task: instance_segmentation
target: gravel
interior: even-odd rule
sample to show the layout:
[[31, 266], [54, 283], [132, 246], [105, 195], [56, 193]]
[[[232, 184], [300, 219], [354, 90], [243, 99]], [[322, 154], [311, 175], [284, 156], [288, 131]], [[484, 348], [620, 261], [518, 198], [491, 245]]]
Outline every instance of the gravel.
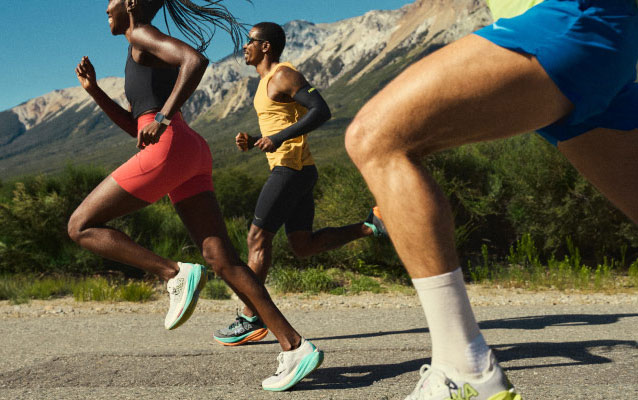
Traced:
[[[509, 289], [476, 285], [468, 285], [468, 292], [473, 306], [519, 306], [540, 305], [545, 306], [586, 304], [591, 305], [638, 305], [638, 290], [613, 293], [597, 293], [570, 291], [532, 291], [521, 289]], [[142, 303], [118, 302], [77, 302], [71, 297], [51, 300], [34, 300], [25, 304], [15, 305], [7, 301], [0, 301], [0, 319], [21, 318], [57, 318], [101, 314], [134, 314], [165, 313], [168, 306], [168, 297]], [[323, 294], [315, 295], [297, 294], [273, 295], [273, 299], [281, 310], [352, 309], [399, 309], [420, 307], [417, 296], [413, 293], [407, 294], [395, 292], [380, 294], [367, 293], [356, 295], [342, 296]], [[212, 300], [200, 299], [197, 313], [226, 311], [233, 312], [243, 305], [235, 298], [230, 300]]]

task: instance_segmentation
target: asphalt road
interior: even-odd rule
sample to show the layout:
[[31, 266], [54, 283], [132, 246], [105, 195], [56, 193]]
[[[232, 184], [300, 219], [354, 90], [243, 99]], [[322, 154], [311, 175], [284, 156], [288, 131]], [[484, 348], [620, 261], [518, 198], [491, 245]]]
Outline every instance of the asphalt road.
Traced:
[[[12, 318], [0, 320], [0, 399], [282, 399], [403, 399], [418, 381], [418, 367], [429, 361], [430, 343], [421, 308], [412, 307], [398, 309], [340, 309], [285, 312], [293, 324], [326, 353], [324, 365], [289, 392], [273, 393], [261, 391], [260, 381], [275, 372], [278, 347], [271, 334], [261, 343], [235, 348], [222, 347], [212, 342], [211, 332], [229, 322], [228, 312], [197, 312], [187, 324], [175, 331], [165, 331], [161, 314], [112, 314], [62, 317]], [[499, 306], [474, 307], [482, 329], [512, 381], [526, 400], [543, 399], [638, 399], [638, 307], [634, 304], [616, 305]]]

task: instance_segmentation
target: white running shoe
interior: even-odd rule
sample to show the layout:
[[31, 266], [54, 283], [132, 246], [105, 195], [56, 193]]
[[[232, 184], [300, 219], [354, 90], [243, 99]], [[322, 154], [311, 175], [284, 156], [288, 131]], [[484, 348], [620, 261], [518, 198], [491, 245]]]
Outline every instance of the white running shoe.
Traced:
[[178, 327], [184, 323], [192, 314], [198, 300], [199, 293], [205, 286], [207, 279], [206, 267], [198, 264], [183, 263], [179, 262], [179, 273], [167, 282], [167, 289], [169, 293], [170, 301], [169, 309], [165, 319], [165, 328], [170, 330]]
[[274, 376], [266, 379], [262, 382], [263, 389], [270, 391], [283, 391], [288, 390], [320, 366], [323, 360], [323, 351], [318, 350], [311, 342], [302, 338], [302, 342], [299, 348], [293, 350], [280, 353], [278, 357], [279, 366]]
[[426, 364], [421, 367], [420, 373], [421, 377], [415, 389], [405, 400], [522, 400], [521, 396], [517, 394], [492, 354], [490, 366], [483, 374], [476, 376], [464, 376], [454, 369], [442, 366], [434, 368]]

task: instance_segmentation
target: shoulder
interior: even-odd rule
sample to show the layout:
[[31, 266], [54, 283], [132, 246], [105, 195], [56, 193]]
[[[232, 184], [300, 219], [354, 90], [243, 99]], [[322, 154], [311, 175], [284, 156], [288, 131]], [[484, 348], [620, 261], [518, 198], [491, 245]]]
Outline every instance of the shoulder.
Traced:
[[143, 50], [156, 47], [160, 43], [167, 41], [169, 37], [153, 26], [149, 24], [140, 24], [130, 29], [129, 40], [132, 46], [138, 49]]
[[305, 77], [298, 71], [288, 66], [284, 65], [278, 67], [276, 71], [271, 78], [271, 82], [279, 88], [284, 91], [292, 89], [296, 89], [307, 84]]

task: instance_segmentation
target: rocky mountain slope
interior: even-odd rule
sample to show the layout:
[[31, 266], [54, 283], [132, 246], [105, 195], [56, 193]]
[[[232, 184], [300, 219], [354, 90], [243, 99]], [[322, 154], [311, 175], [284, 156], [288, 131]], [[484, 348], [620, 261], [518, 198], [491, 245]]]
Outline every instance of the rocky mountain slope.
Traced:
[[[397, 10], [371, 11], [361, 16], [328, 24], [315, 24], [305, 21], [293, 21], [285, 25], [287, 46], [282, 58], [295, 64], [314, 85], [321, 89], [331, 106], [335, 118], [326, 130], [342, 130], [360, 105], [412, 61], [490, 22], [490, 14], [482, 0], [418, 0]], [[48, 93], [0, 113], [0, 175], [3, 179], [26, 173], [56, 171], [68, 161], [113, 166], [130, 156], [135, 150], [132, 141], [108, 120], [80, 86]], [[233, 135], [227, 129], [238, 127], [255, 130], [256, 126], [251, 103], [259, 79], [253, 68], [245, 65], [242, 57], [230, 56], [209, 67], [198, 89], [183, 109], [184, 115], [210, 142], [215, 156], [225, 157], [220, 146], [212, 146], [223, 133], [225, 142]], [[100, 86], [121, 104], [127, 104], [123, 92], [123, 78], [111, 77], [99, 80]], [[314, 135], [321, 137], [321, 131]]]

